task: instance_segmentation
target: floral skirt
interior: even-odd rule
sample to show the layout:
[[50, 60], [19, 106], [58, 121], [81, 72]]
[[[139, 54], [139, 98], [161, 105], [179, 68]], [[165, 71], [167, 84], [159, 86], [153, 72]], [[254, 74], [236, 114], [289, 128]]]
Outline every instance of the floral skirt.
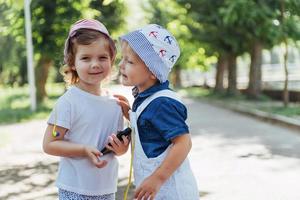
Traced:
[[68, 191], [61, 189], [59, 189], [58, 196], [59, 196], [59, 200], [115, 200], [115, 195], [114, 193], [102, 195], [96, 196], [83, 195]]

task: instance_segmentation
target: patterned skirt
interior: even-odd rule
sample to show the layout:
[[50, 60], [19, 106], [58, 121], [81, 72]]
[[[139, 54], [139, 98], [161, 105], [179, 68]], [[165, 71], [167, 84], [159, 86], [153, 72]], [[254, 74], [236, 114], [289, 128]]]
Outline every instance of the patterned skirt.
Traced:
[[83, 195], [68, 191], [61, 189], [60, 188], [58, 192], [59, 200], [115, 200], [115, 193], [108, 194], [96, 196]]

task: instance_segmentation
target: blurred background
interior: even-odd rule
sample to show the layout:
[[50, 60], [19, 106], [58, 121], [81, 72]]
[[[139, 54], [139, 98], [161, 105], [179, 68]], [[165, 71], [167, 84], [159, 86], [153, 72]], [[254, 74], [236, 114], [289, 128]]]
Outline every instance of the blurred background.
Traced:
[[[44, 123], [56, 100], [66, 89], [63, 79], [59, 71], [62, 66], [64, 43], [71, 25], [80, 18], [92, 18], [97, 19], [104, 23], [116, 41], [120, 35], [149, 23], [157, 23], [167, 28], [178, 39], [181, 49], [181, 55], [170, 76], [171, 87], [178, 91], [181, 95], [194, 101], [216, 103], [219, 107], [236, 109], [240, 112], [257, 116], [259, 112], [265, 113], [263, 118], [269, 120], [273, 120], [265, 116], [280, 116], [287, 129], [292, 128], [294, 132], [299, 133], [300, 119], [300, 0], [294, 0], [139, 0], [21, 0], [0, 0], [0, 149], [5, 156], [10, 155], [12, 151], [5, 150], [13, 142], [11, 131], [23, 129], [26, 125], [17, 126], [21, 123]], [[13, 199], [16, 193], [1, 191], [1, 186], [7, 185], [11, 178], [0, 178], [0, 195], [0, 199]], [[118, 55], [114, 72], [106, 87], [118, 88], [118, 62], [121, 56]], [[10, 167], [4, 168], [5, 163], [0, 170], [1, 176], [7, 174], [6, 169], [15, 169], [23, 163], [12, 163]], [[29, 169], [45, 169], [46, 165], [40, 163]], [[300, 152], [299, 148], [292, 153], [297, 159], [298, 164]], [[37, 197], [21, 197], [17, 195], [16, 199], [37, 199]], [[299, 134], [291, 141], [298, 141], [291, 148], [299, 144]], [[296, 199], [296, 195], [291, 198], [277, 198], [282, 200]], [[56, 160], [51, 165], [54, 169], [57, 164]], [[207, 193], [202, 191], [201, 195], [205, 197]], [[14, 182], [23, 181], [22, 177]], [[32, 53], [32, 63], [29, 59]], [[241, 200], [243, 198], [228, 198]], [[258, 111], [253, 115], [252, 110]], [[205, 117], [199, 114], [199, 118]], [[30, 43], [32, 39], [32, 50]], [[286, 137], [282, 136], [279, 140]]]
[[[182, 55], [173, 70], [170, 78], [173, 88], [199, 87], [210, 88], [209, 92], [223, 96], [240, 96], [258, 100], [281, 100], [286, 107], [290, 102], [296, 102], [300, 100], [300, 53], [299, 49], [300, 31], [300, 2], [296, 0], [266, 0], [262, 1], [248, 0], [225, 0], [209, 1], [201, 0], [189, 1], [179, 0], [175, 1], [169, 0], [156, 1], [146, 0], [137, 1], [131, 0], [78, 0], [74, 1], [58, 0], [54, 1], [42, 0], [27, 1], [17, 0], [0, 0], [0, 95], [1, 108], [0, 123], [16, 122], [28, 119], [44, 117], [53, 106], [53, 100], [63, 92], [63, 79], [59, 72], [62, 65], [63, 47], [70, 25], [80, 18], [94, 18], [103, 22], [116, 40], [119, 35], [148, 23], [157, 23], [168, 28], [179, 41], [182, 51]], [[34, 84], [36, 91], [36, 106], [32, 109], [29, 96], [31, 89], [28, 85], [28, 67], [26, 57], [26, 39], [25, 28], [26, 22], [31, 24], [33, 51]], [[24, 2], [29, 2], [31, 21], [25, 20]], [[286, 109], [281, 112], [291, 115], [290, 110]], [[299, 108], [292, 108], [297, 110], [295, 114], [299, 114]], [[33, 114], [30, 110], [36, 110]]]
[[[63, 50], [64, 42], [71, 24], [81, 18], [94, 18], [103, 22], [108, 28], [115, 39], [121, 34], [149, 23], [158, 23], [168, 28], [179, 41], [182, 50], [182, 54], [170, 77], [171, 83], [174, 88], [203, 86], [213, 93], [228, 96], [235, 96], [242, 95], [248, 98], [266, 100], [266, 97], [282, 101], [286, 107], [289, 102], [299, 101], [300, 79], [300, 58], [299, 43], [300, 35], [299, 0], [279, 0], [249, 1], [243, 0], [227, 1], [223, 0], [209, 1], [198, 0], [192, 1], [179, 1], [165, 0], [161, 1], [107, 0], [56, 1], [36, 0], [30, 2], [31, 20], [26, 24], [31, 23], [33, 50], [33, 64], [34, 68], [37, 108], [35, 113], [28, 112], [30, 107], [28, 71], [26, 45], [24, 2], [30, 1], [14, 0], [0, 0], [0, 13], [1, 17], [0, 26], [0, 76], [1, 106], [0, 123], [18, 122], [27, 119], [44, 117], [53, 105], [53, 100], [62, 92], [59, 87], [63, 81], [59, 71], [62, 65]], [[293, 108], [295, 115], [300, 113], [298, 108]]]

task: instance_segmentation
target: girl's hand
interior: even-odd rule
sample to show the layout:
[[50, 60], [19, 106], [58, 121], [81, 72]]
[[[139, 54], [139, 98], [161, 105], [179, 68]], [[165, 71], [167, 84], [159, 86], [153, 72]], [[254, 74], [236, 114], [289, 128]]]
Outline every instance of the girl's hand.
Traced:
[[134, 196], [135, 199], [137, 200], [141, 200], [145, 199], [149, 200], [153, 200], [158, 192], [164, 181], [159, 178], [159, 177], [152, 175], [148, 177], [142, 182], [142, 183], [136, 190]]
[[122, 112], [125, 118], [129, 120], [129, 110], [131, 109], [130, 104], [127, 98], [121, 95], [112, 95], [117, 98], [118, 101], [117, 101], [120, 106], [121, 106], [122, 110]]
[[123, 135], [122, 137], [123, 141], [123, 142], [117, 138], [115, 134], [112, 134], [109, 138], [109, 144], [106, 145], [106, 148], [112, 151], [117, 155], [118, 155], [118, 156], [123, 154], [127, 152], [129, 145], [129, 141], [131, 140], [127, 139], [129, 138]]
[[89, 160], [98, 168], [102, 168], [106, 166], [107, 162], [106, 160], [100, 160], [99, 157], [102, 156], [102, 153], [97, 149], [93, 147], [85, 147], [85, 152], [86, 158], [87, 156]]

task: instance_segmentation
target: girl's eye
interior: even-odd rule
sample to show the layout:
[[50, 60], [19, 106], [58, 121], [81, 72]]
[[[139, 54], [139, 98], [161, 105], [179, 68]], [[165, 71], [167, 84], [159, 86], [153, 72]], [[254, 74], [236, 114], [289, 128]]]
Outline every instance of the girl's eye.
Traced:
[[82, 57], [81, 60], [87, 60], [89, 58], [87, 57]]

